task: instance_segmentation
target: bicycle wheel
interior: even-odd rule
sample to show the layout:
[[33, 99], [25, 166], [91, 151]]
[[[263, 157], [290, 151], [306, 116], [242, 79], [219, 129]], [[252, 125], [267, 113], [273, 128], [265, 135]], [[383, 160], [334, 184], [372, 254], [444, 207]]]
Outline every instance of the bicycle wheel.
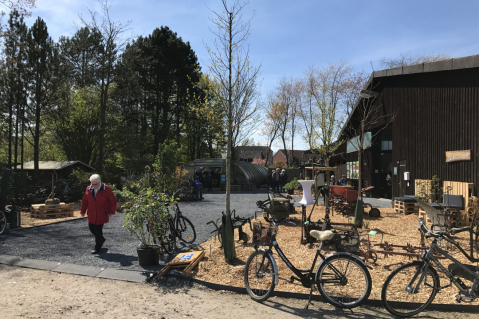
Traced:
[[0, 213], [0, 234], [2, 234], [6, 228], [7, 223], [6, 216], [1, 210]]
[[325, 259], [318, 268], [315, 279], [318, 283], [317, 286], [320, 293], [329, 303], [337, 307], [344, 308], [353, 308], [358, 306], [368, 299], [372, 286], [372, 282], [370, 274], [366, 267], [352, 255], [346, 254], [339, 254]]
[[188, 218], [181, 216], [178, 221], [178, 227], [177, 231], [180, 239], [184, 242], [189, 244], [193, 243], [196, 239], [196, 232], [194, 227], [192, 223]]
[[257, 250], [250, 255], [246, 263], [244, 273], [244, 280], [246, 289], [251, 298], [256, 301], [261, 302], [267, 300], [275, 288], [275, 276], [272, 257], [268, 254], [262, 251]]
[[398, 268], [391, 273], [386, 280], [382, 288], [381, 297], [384, 306], [391, 314], [402, 317], [407, 317], [417, 314], [422, 311], [431, 304], [434, 299], [440, 284], [439, 278], [437, 272], [429, 265], [427, 272], [423, 273], [424, 262], [413, 262], [404, 265]]
[[172, 227], [171, 222], [167, 222], [169, 223], [165, 223], [164, 228], [165, 233], [163, 238], [161, 240], [161, 244], [163, 248], [167, 253], [171, 255], [174, 251], [176, 248], [176, 237]]

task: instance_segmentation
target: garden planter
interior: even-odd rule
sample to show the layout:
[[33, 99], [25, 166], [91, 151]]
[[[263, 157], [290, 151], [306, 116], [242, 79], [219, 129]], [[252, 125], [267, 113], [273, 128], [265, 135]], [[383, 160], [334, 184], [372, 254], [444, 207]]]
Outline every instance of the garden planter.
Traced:
[[151, 266], [158, 265], [159, 263], [159, 258], [161, 250], [159, 246], [154, 246], [153, 248], [143, 249], [137, 249], [138, 257], [140, 266]]
[[287, 189], [287, 194], [292, 195], [294, 194], [294, 189]]

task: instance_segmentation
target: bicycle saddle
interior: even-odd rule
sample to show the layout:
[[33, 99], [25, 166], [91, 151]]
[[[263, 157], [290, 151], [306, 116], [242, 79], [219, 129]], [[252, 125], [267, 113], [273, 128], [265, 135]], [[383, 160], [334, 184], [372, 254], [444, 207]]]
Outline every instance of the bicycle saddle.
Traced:
[[333, 232], [329, 230], [321, 231], [315, 230], [311, 230], [310, 233], [311, 236], [319, 240], [320, 241], [325, 241], [330, 240], [333, 238], [334, 234]]

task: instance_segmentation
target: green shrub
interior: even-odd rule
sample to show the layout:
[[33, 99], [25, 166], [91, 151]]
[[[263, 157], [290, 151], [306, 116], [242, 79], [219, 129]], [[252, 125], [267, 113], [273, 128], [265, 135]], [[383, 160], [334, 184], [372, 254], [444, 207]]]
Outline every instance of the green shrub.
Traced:
[[301, 185], [297, 179], [298, 178], [294, 178], [293, 180], [288, 183], [284, 185], [284, 189], [288, 190], [289, 189], [300, 189], [301, 187]]
[[125, 210], [123, 227], [133, 236], [141, 242], [143, 248], [148, 248], [155, 246], [155, 242], [158, 238], [160, 240], [166, 236], [166, 227], [164, 227], [169, 213], [168, 208], [168, 203], [174, 201], [163, 194], [158, 192], [152, 188], [148, 188], [143, 190], [139, 195], [127, 190], [123, 191], [122, 194], [126, 201], [124, 205]]

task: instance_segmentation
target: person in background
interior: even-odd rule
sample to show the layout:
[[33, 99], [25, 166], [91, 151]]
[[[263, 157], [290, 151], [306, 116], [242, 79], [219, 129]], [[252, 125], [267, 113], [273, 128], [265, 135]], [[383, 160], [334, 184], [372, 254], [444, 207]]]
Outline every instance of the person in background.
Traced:
[[212, 191], [212, 182], [213, 178], [210, 170], [208, 170], [206, 174], [206, 179], [205, 177], [206, 183], [207, 188], [208, 186], [208, 191]]
[[194, 177], [194, 179], [199, 181], [199, 182], [203, 184], [204, 182], [203, 174], [202, 173], [201, 169], [198, 169], [195, 174]]
[[331, 175], [330, 180], [330, 185], [335, 185], [335, 176], [333, 175]]
[[285, 184], [287, 184], [287, 175], [285, 169], [282, 169], [280, 175], [280, 180], [281, 186], [280, 184], [280, 189], [283, 189]]
[[109, 222], [109, 217], [115, 214], [116, 210], [116, 199], [111, 188], [107, 185], [101, 182], [101, 177], [97, 174], [93, 174], [90, 178], [91, 185], [87, 187], [82, 199], [80, 213], [83, 218], [87, 213], [90, 232], [95, 236], [95, 246], [93, 251], [90, 252], [93, 254], [98, 254], [106, 240], [103, 235], [103, 225]]
[[203, 185], [200, 181], [195, 179], [194, 181], [191, 181], [191, 185], [194, 187], [195, 193], [195, 199], [196, 201], [200, 200], [200, 201], [204, 199], [202, 193], [203, 189]]
[[342, 176], [338, 183], [339, 183], [340, 186], [347, 186], [347, 180], [345, 175], [342, 175]]
[[273, 171], [272, 178], [272, 191], [275, 192], [280, 193], [279, 187], [280, 181], [280, 168], [275, 168], [277, 169]]

